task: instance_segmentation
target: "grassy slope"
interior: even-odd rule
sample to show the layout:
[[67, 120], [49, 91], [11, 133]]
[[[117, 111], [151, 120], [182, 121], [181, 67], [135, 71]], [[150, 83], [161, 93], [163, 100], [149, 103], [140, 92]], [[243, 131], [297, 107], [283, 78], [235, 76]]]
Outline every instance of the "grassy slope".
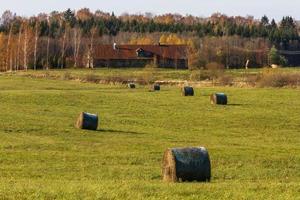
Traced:
[[[146, 199], [217, 199], [294, 199], [300, 196], [300, 91], [290, 89], [258, 89], [208, 88], [196, 89], [196, 97], [186, 98], [181, 96], [178, 88], [168, 87], [157, 93], [150, 93], [144, 88], [130, 90], [120, 86], [110, 86], [63, 81], [58, 81], [17, 77], [0, 77], [0, 198], [31, 199], [81, 199]], [[161, 182], [161, 161], [164, 150], [169, 147], [196, 146], [207, 146], [211, 157], [213, 178], [211, 183], [195, 183], [169, 184]], [[101, 130], [96, 132], [78, 130], [72, 127], [79, 111], [87, 111], [99, 113], [101, 117]], [[228, 93], [231, 105], [226, 107], [209, 105], [208, 96], [213, 91], [223, 91]]]

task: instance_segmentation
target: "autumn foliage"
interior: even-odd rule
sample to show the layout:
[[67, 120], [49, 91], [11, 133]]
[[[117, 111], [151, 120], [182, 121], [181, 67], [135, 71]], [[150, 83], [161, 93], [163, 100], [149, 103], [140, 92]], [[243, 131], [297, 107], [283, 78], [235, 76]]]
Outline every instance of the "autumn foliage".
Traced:
[[297, 23], [290, 17], [284, 17], [278, 25], [274, 20], [270, 20], [265, 16], [260, 20], [249, 17], [232, 17], [217, 13], [208, 18], [202, 18], [189, 15], [185, 16], [174, 14], [155, 15], [148, 13], [135, 15], [125, 14], [120, 16], [100, 11], [91, 12], [87, 7], [74, 12], [69, 9], [64, 12], [53, 12], [49, 14], [42, 13], [37, 16], [27, 18], [18, 16], [9, 11], [5, 11], [2, 15], [0, 26], [0, 71], [76, 67], [94, 67], [93, 54], [95, 46], [99, 44], [111, 44], [115, 42], [121, 44], [165, 44], [180, 45], [184, 44], [189, 46], [189, 63], [191, 68], [205, 68], [208, 63], [217, 62], [228, 68], [242, 68], [249, 59], [249, 67], [259, 67], [269, 65], [269, 52], [273, 45], [279, 52], [289, 52], [283, 55], [288, 65], [295, 65], [300, 64], [299, 56], [292, 54], [300, 49]]

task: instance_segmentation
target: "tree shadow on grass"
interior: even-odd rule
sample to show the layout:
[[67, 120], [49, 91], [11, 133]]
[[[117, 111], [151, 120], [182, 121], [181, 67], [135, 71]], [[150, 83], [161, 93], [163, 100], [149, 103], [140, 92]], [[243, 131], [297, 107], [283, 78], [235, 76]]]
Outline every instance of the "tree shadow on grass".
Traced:
[[110, 133], [123, 134], [127, 134], [138, 135], [142, 135], [147, 133], [143, 133], [132, 131], [124, 131], [120, 130], [106, 129], [100, 129], [96, 131], [104, 133]]

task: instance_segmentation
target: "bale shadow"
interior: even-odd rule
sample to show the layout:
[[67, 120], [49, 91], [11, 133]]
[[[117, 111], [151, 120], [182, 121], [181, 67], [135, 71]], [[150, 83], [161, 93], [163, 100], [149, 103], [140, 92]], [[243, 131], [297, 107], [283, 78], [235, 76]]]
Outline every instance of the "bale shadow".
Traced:
[[143, 133], [132, 131], [124, 131], [120, 130], [106, 129], [101, 129], [97, 130], [97, 132], [110, 133], [124, 134], [139, 135], [143, 135], [147, 133]]
[[206, 97], [210, 97], [212, 95], [210, 94], [200, 94], [200, 96]]
[[227, 106], [247, 106], [249, 104], [242, 104], [234, 103], [236, 104], [233, 103], [231, 104], [227, 104]]

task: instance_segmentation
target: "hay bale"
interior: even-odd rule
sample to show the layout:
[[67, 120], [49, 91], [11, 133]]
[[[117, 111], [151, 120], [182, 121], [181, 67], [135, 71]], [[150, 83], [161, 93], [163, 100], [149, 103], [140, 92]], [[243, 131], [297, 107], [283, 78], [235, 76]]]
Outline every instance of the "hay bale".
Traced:
[[161, 88], [159, 84], [154, 84], [153, 86], [152, 84], [149, 91], [152, 91], [150, 92], [155, 91], [160, 91]]
[[95, 130], [97, 130], [98, 126], [98, 115], [94, 114], [86, 113], [87, 112], [84, 112], [80, 113], [80, 114], [76, 123], [76, 127], [80, 129]]
[[155, 92], [156, 91], [160, 91], [161, 88], [159, 84], [154, 84], [153, 88]]
[[227, 95], [226, 95], [223, 93], [214, 93], [216, 94], [212, 94], [210, 97], [211, 104], [226, 105], [227, 105], [228, 101]]
[[167, 149], [164, 154], [163, 160], [162, 175], [164, 181], [172, 182], [191, 181], [198, 181], [205, 182], [210, 181], [211, 177], [211, 167], [209, 155], [207, 150], [203, 147], [198, 147], [196, 148], [177, 148]]
[[194, 91], [193, 87], [187, 86], [186, 86], [182, 88], [182, 95], [185, 96], [194, 96]]
[[128, 86], [128, 88], [133, 89], [137, 88], [135, 87], [137, 86], [133, 83], [129, 83]]

